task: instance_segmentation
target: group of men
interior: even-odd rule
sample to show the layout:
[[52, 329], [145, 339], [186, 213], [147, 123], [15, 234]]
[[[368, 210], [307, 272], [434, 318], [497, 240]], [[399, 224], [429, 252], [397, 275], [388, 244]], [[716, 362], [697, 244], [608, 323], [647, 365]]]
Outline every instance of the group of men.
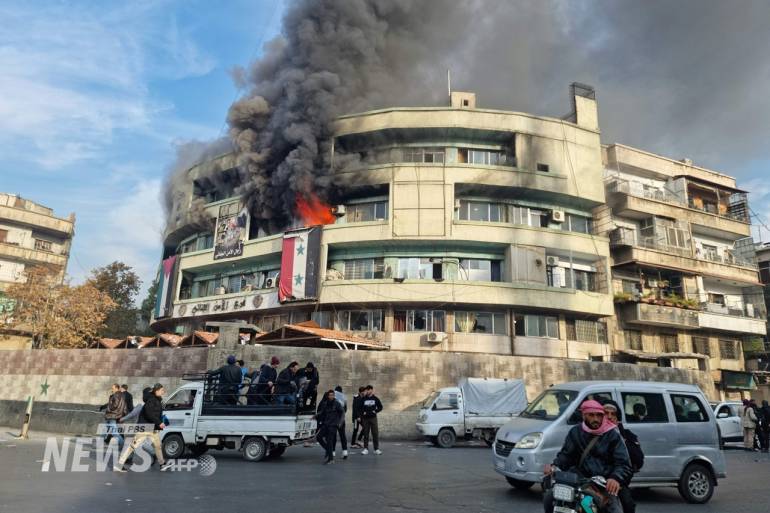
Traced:
[[[111, 387], [111, 394], [106, 404], [100, 407], [100, 411], [105, 411], [105, 422], [109, 428], [104, 439], [108, 444], [113, 436], [117, 439], [121, 453], [117, 463], [112, 467], [115, 472], [126, 472], [123, 467], [136, 450], [148, 440], [152, 443], [155, 454], [155, 459], [162, 471], [167, 469], [169, 464], [164, 459], [160, 437], [160, 431], [164, 429], [167, 422], [163, 415], [162, 398], [165, 393], [164, 386], [157, 382], [153, 387], [146, 387], [143, 391], [143, 404], [134, 406], [133, 396], [128, 391], [128, 387], [125, 383], [121, 386], [116, 383]], [[152, 429], [134, 434], [131, 444], [124, 449], [124, 436], [116, 429], [119, 424], [124, 424], [130, 422], [152, 426]]]
[[770, 406], [767, 400], [762, 400], [762, 406], [758, 406], [754, 399], [743, 400], [742, 424], [744, 435], [744, 446], [745, 450], [750, 451], [760, 450], [767, 453], [770, 448]]
[[[636, 435], [624, 427], [620, 421], [620, 408], [614, 400], [603, 400], [601, 403], [595, 400], [587, 400], [579, 407], [584, 421], [570, 430], [561, 449], [557, 455], [553, 463], [545, 466], [544, 473], [548, 477], [557, 469], [576, 473], [583, 476], [604, 476], [607, 481], [606, 490], [609, 495], [607, 503], [603, 510], [608, 513], [635, 513], [636, 505], [630, 493], [629, 486], [634, 473], [638, 472], [644, 464], [644, 455]], [[552, 513], [554, 508], [552, 491], [548, 489], [544, 496], [544, 505], [546, 513]]]
[[317, 399], [317, 389], [320, 379], [318, 369], [309, 361], [303, 369], [298, 362], [293, 361], [279, 373], [280, 359], [275, 356], [255, 370], [250, 370], [243, 360], [238, 360], [233, 354], [227, 358], [227, 363], [219, 368], [206, 372], [209, 377], [218, 379], [216, 403], [235, 405], [240, 404], [255, 405], [259, 404], [298, 405], [302, 407], [315, 407]]
[[[336, 440], [339, 435], [343, 458], [347, 460], [348, 454], [345, 415], [348, 410], [348, 401], [339, 384], [334, 390], [328, 390], [318, 405], [316, 416], [318, 424], [318, 432], [317, 439], [319, 443], [325, 450], [325, 459], [324, 464], [334, 464]], [[373, 385], [359, 388], [358, 394], [354, 395], [352, 403], [352, 415], [353, 429], [351, 441], [351, 448], [362, 448], [361, 455], [368, 455], [369, 436], [371, 435], [375, 454], [383, 454], [379, 448], [379, 430], [377, 416], [383, 409], [382, 401], [375, 395]]]

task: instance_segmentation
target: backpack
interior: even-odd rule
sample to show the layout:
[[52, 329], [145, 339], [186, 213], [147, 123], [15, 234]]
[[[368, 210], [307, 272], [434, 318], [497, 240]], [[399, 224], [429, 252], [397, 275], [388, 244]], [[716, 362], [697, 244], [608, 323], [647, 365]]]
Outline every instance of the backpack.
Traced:
[[627, 429], [624, 429], [623, 437], [628, 451], [632, 467], [635, 473], [639, 471], [644, 466], [644, 454], [637, 436], [631, 431]]

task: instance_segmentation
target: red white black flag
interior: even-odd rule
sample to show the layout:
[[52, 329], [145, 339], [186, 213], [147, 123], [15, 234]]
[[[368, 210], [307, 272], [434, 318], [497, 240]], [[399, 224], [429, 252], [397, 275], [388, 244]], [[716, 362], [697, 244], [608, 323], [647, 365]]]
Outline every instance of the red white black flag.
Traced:
[[280, 278], [278, 290], [280, 302], [317, 299], [318, 291], [318, 268], [320, 261], [320, 250], [321, 228], [319, 226], [286, 232], [283, 239]]

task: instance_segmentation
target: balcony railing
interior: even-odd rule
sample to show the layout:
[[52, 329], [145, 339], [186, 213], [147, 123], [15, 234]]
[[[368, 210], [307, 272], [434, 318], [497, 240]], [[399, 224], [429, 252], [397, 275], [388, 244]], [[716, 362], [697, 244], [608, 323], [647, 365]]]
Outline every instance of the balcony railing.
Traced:
[[757, 263], [751, 260], [739, 257], [728, 251], [720, 255], [720, 254], [712, 252], [706, 252], [696, 251], [695, 258], [712, 262], [752, 268], [757, 268]]
[[626, 313], [626, 322], [650, 325], [664, 326], [686, 328], [694, 329], [699, 327], [698, 312], [695, 310], [651, 304], [640, 302], [638, 303], [626, 303], [624, 309]]
[[620, 179], [610, 179], [605, 182], [607, 193], [618, 192], [624, 193], [636, 197], [664, 202], [684, 207], [687, 206], [686, 202], [680, 197], [665, 189], [645, 187], [643, 184]]
[[755, 305], [751, 304], [741, 305], [737, 304], [733, 305], [710, 303], [702, 303], [701, 307], [703, 311], [711, 313], [734, 316], [737, 317], [744, 317], [758, 319], [762, 319], [766, 317], [766, 310], [764, 305]]

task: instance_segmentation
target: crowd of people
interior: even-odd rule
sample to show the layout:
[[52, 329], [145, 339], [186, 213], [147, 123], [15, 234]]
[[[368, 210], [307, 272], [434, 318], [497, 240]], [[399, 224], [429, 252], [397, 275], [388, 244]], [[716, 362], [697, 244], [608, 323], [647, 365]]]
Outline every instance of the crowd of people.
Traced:
[[759, 407], [754, 399], [743, 400], [742, 423], [744, 438], [744, 448], [748, 451], [757, 451], [768, 452], [770, 445], [770, 406], [766, 400], [762, 400], [762, 405]]

